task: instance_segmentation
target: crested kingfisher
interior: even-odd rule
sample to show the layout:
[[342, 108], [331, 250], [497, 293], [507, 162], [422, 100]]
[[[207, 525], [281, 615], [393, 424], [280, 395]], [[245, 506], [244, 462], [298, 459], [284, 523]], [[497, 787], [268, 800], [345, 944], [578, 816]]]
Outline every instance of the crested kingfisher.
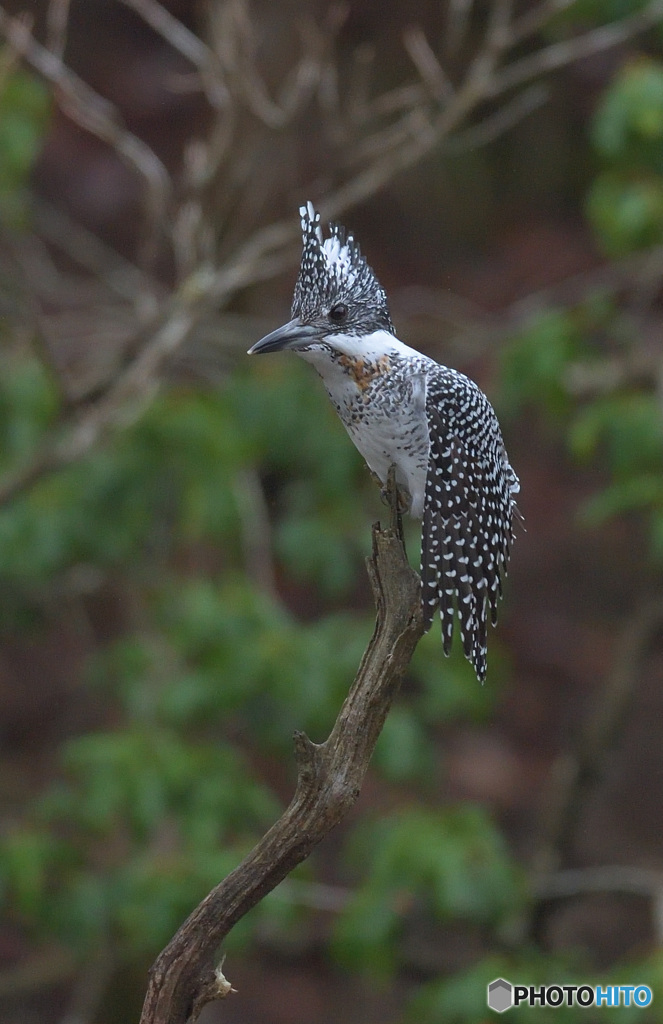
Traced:
[[414, 350], [396, 338], [385, 293], [351, 233], [334, 223], [325, 239], [318, 213], [310, 202], [300, 208], [303, 251], [289, 322], [262, 338], [249, 350], [249, 354], [292, 350], [315, 367], [349, 435], [370, 468], [385, 487], [392, 465], [398, 490], [412, 516], [422, 521], [421, 566], [422, 604], [425, 626], [428, 630], [439, 607], [444, 653], [449, 654], [457, 614], [463, 650], [481, 682], [486, 681], [487, 617], [496, 625], [498, 600], [509, 559], [519, 481], [510, 464], [494, 409], [479, 387], [465, 375]]

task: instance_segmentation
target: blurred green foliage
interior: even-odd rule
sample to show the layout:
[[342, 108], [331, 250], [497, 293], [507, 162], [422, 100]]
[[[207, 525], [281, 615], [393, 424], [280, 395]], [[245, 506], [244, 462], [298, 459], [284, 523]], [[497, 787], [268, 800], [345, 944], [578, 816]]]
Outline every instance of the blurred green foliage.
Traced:
[[[626, 513], [641, 514], [648, 527], [651, 553], [657, 563], [663, 556], [663, 417], [655, 372], [647, 374], [635, 369], [642, 343], [636, 319], [620, 307], [615, 297], [600, 289], [587, 295], [575, 306], [542, 310], [501, 352], [502, 370], [501, 407], [509, 416], [533, 408], [565, 436], [569, 450], [578, 462], [601, 464], [606, 477], [605, 486], [584, 503], [580, 520], [589, 527]], [[602, 246], [614, 257], [652, 251], [663, 242], [663, 62], [645, 56], [627, 63], [617, 75], [597, 108], [590, 137], [603, 166], [589, 191], [588, 212]]]
[[333, 947], [341, 962], [388, 974], [396, 967], [397, 937], [403, 926], [404, 911], [417, 911], [441, 922], [452, 920], [474, 922], [485, 926], [506, 925], [509, 919], [524, 908], [525, 889], [502, 839], [484, 811], [469, 805], [437, 811], [421, 807], [403, 809], [384, 819], [359, 828], [350, 843], [349, 855], [353, 864], [362, 867], [366, 879], [355, 892], [352, 902], [336, 924]]
[[534, 948], [527, 948], [516, 955], [504, 953], [487, 957], [467, 970], [452, 977], [423, 985], [413, 1002], [406, 1024], [439, 1024], [486, 1024], [486, 990], [490, 982], [501, 977], [519, 985], [539, 987], [543, 985], [601, 985], [640, 984], [643, 977], [655, 994], [650, 1008], [631, 1007], [584, 1007], [561, 1005], [557, 1007], [531, 1007], [523, 1005], [508, 1010], [508, 1019], [520, 1022], [535, 1020], [550, 1024], [557, 1022], [564, 1024], [597, 1024], [608, 1019], [619, 1024], [631, 1024], [638, 1021], [647, 1024], [661, 1020], [661, 1010], [653, 1005], [661, 989], [661, 964], [659, 955], [644, 963], [613, 969], [606, 973], [594, 971], [577, 956], [542, 953]]
[[594, 119], [592, 141], [603, 166], [590, 191], [588, 199], [588, 214], [607, 252], [615, 256], [626, 254], [644, 246], [660, 242], [663, 238], [663, 62], [651, 58], [640, 57], [624, 66], [608, 90]]
[[583, 324], [577, 322], [574, 314], [564, 310], [549, 309], [539, 313], [502, 351], [500, 406], [507, 415], [514, 416], [528, 406], [544, 412], [556, 423], [570, 412], [570, 398], [565, 383], [565, 373], [570, 361], [580, 353], [584, 337]]
[[[112, 943], [124, 954], [154, 954], [201, 896], [233, 866], [275, 818], [280, 804], [269, 784], [270, 770], [253, 762], [248, 750], [292, 768], [291, 737], [297, 727], [319, 740], [329, 732], [371, 632], [373, 613], [362, 598], [360, 613], [338, 609], [366, 589], [362, 560], [370, 545], [369, 523], [380, 508], [376, 488], [321, 394], [311, 387], [307, 368], [285, 360], [250, 373], [239, 370], [219, 393], [173, 388], [154, 401], [138, 422], [88, 459], [47, 478], [0, 511], [0, 577], [5, 635], [28, 626], [37, 637], [53, 613], [45, 594], [65, 592], [72, 575], [92, 566], [98, 575], [120, 574], [136, 608], [139, 627], [105, 646], [89, 662], [86, 680], [117, 727], [74, 737], [62, 745], [58, 779], [0, 841], [0, 877], [7, 911], [42, 938], [51, 935], [83, 952]], [[480, 690], [460, 654], [442, 667], [438, 636], [423, 641], [413, 664], [406, 695], [393, 710], [376, 754], [376, 770], [389, 781], [428, 789], [437, 767], [433, 732], [446, 718], [486, 716], [495, 687]], [[483, 838], [460, 817], [451, 815], [445, 856], [438, 859], [430, 839], [445, 835], [445, 825], [423, 809], [391, 828], [388, 847], [396, 860], [369, 894], [375, 905], [390, 899], [396, 865], [408, 884], [404, 837], [418, 827], [422, 840], [410, 864], [412, 890], [425, 900], [428, 880], [435, 881], [437, 913], [486, 914], [473, 881], [495, 882], [489, 825], [483, 822]], [[0, 378], [0, 444], [5, 472], [17, 467], [56, 425], [58, 405], [53, 385], [36, 360], [10, 354]], [[246, 573], [246, 474], [268, 489], [277, 578], [312, 595], [316, 614], [305, 621]], [[238, 942], [298, 910], [281, 898], [264, 902], [231, 940]], [[216, 570], [178, 568], [197, 550], [215, 551]], [[298, 558], [289, 559], [288, 536], [298, 539]], [[443, 898], [445, 873], [450, 879], [446, 904]], [[450, 683], [440, 691], [441, 670]]]
[[640, 11], [647, 6], [649, 0], [577, 0], [550, 22], [554, 28], [558, 26], [580, 25], [585, 29], [588, 23], [593, 24], [597, 22], [607, 23], [633, 15]]

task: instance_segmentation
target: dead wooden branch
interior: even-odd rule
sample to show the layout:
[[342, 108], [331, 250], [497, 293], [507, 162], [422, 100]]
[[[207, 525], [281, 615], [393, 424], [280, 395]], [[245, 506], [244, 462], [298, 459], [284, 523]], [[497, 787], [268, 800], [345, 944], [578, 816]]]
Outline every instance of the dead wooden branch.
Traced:
[[298, 776], [296, 791], [290, 806], [240, 865], [203, 900], [159, 956], [152, 969], [140, 1024], [193, 1024], [205, 1004], [229, 994], [231, 988], [218, 966], [219, 944], [238, 921], [294, 869], [347, 813], [357, 798], [382, 726], [415, 648], [423, 633], [419, 577], [409, 565], [402, 544], [394, 529], [381, 529], [378, 524], [373, 531], [373, 553], [367, 564], [377, 609], [376, 627], [353, 684], [328, 739], [318, 746], [300, 732], [294, 737]]

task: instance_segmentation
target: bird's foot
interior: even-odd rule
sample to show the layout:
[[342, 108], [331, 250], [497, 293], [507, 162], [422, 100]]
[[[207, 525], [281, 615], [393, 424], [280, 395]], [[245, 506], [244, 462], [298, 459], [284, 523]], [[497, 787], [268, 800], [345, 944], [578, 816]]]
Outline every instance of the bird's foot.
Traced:
[[377, 474], [371, 471], [371, 474], [374, 480], [380, 487], [381, 501], [391, 509], [396, 500], [398, 511], [401, 515], [409, 511], [411, 500], [409, 492], [405, 489], [395, 484], [395, 466], [391, 466], [386, 484], [382, 485], [382, 481]]
[[389, 469], [386, 484], [381, 489], [381, 498], [390, 509], [391, 515], [390, 526], [404, 545], [404, 540], [402, 516], [410, 507], [410, 496], [406, 489], [400, 489], [396, 483], [396, 467], [392, 464]]

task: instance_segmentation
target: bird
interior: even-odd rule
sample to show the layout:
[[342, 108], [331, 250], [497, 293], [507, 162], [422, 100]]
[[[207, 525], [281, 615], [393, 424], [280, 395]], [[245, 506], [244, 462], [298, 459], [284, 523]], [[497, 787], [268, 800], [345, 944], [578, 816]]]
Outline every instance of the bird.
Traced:
[[346, 430], [372, 472], [385, 488], [391, 470], [394, 474], [403, 509], [422, 522], [421, 565], [421, 595], [424, 629], [428, 632], [439, 608], [444, 654], [450, 653], [456, 619], [464, 654], [482, 684], [486, 679], [488, 617], [494, 627], [514, 534], [514, 520], [520, 516], [515, 499], [521, 486], [508, 458], [497, 416], [487, 397], [471, 379], [404, 344], [396, 336], [385, 292], [352, 234], [339, 224], [331, 223], [325, 238], [319, 213], [310, 201], [299, 208], [303, 249], [289, 321], [261, 339], [249, 349], [249, 355], [291, 350], [315, 367]]

